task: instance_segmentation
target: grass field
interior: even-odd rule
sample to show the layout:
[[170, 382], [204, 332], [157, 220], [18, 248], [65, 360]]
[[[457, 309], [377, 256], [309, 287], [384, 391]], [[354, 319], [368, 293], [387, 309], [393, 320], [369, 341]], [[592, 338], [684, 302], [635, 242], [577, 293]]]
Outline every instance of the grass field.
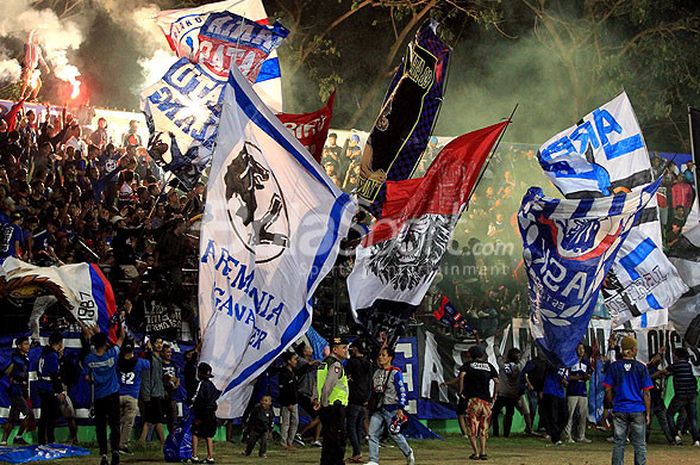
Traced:
[[[605, 465], [610, 463], [612, 444], [605, 441], [605, 437], [602, 433], [592, 432], [589, 437], [595, 441], [591, 444], [578, 444], [554, 447], [543, 440], [518, 436], [507, 439], [501, 438], [490, 439], [489, 463], [508, 465]], [[320, 449], [308, 447], [288, 452], [275, 445], [271, 445], [266, 459], [261, 459], [256, 455], [257, 449], [251, 457], [241, 457], [242, 445], [217, 442], [215, 446], [215, 457], [218, 464], [257, 464], [278, 465], [315, 464], [319, 462]], [[447, 436], [444, 441], [412, 441], [417, 464], [436, 465], [447, 465], [475, 463], [467, 459], [470, 453], [467, 441], [457, 436]], [[648, 464], [653, 465], [700, 465], [700, 449], [689, 445], [670, 447], [660, 442], [660, 438], [652, 437], [652, 442], [648, 447]], [[122, 464], [150, 464], [163, 462], [162, 453], [158, 448], [149, 446], [146, 450], [136, 451], [131, 455], [122, 457]], [[399, 465], [406, 463], [397, 447], [381, 449], [381, 464]], [[99, 456], [94, 455], [87, 457], [66, 459], [47, 463], [78, 465], [99, 464]], [[630, 445], [626, 449], [626, 464], [633, 464], [633, 452]]]

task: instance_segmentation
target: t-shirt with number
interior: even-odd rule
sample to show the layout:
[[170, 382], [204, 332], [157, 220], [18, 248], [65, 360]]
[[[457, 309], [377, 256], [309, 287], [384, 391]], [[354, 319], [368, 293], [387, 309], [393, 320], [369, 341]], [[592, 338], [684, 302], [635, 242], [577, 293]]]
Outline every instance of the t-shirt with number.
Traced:
[[5, 258], [11, 256], [15, 257], [19, 255], [19, 250], [17, 250], [17, 243], [22, 241], [23, 236], [21, 227], [13, 223], [9, 223], [0, 226], [0, 258]]
[[487, 401], [491, 401], [490, 385], [491, 379], [498, 379], [498, 374], [494, 366], [487, 362], [476, 361], [472, 361], [467, 363], [464, 369], [463, 390], [462, 394], [466, 399], [475, 398], [479, 398]]
[[119, 370], [119, 390], [120, 396], [128, 396], [138, 400], [142, 381], [142, 375], [145, 370], [150, 370], [150, 363], [148, 360], [141, 358], [136, 358], [134, 364], [127, 369], [124, 363], [120, 363]]

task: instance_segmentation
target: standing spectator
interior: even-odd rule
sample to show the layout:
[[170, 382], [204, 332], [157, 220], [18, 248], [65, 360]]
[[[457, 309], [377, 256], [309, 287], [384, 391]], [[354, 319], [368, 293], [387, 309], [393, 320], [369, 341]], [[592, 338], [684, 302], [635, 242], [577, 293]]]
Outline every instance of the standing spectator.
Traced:
[[365, 354], [365, 346], [361, 340], [354, 340], [351, 346], [351, 357], [346, 365], [346, 372], [348, 376], [349, 390], [349, 401], [347, 411], [347, 426], [348, 434], [352, 448], [352, 455], [347, 461], [354, 463], [362, 463], [361, 446], [363, 440], [366, 434], [365, 421], [365, 412], [370, 395], [371, 389], [371, 383], [372, 365], [370, 360]]
[[533, 430], [534, 428], [534, 417], [539, 407], [539, 423], [536, 431], [546, 431], [546, 422], [539, 401], [542, 395], [544, 384], [544, 379], [547, 363], [538, 350], [535, 358], [528, 361], [523, 368], [522, 373], [526, 389], [529, 405], [533, 418]]
[[296, 353], [287, 351], [283, 355], [283, 360], [285, 364], [278, 376], [279, 390], [279, 402], [281, 411], [280, 415], [281, 419], [280, 430], [282, 446], [286, 449], [292, 449], [298, 425], [299, 419], [297, 394], [298, 386], [296, 370], [299, 358]]
[[59, 412], [59, 399], [67, 395], [64, 390], [60, 375], [60, 360], [63, 347], [63, 336], [59, 333], [52, 333], [49, 338], [48, 345], [43, 348], [38, 365], [38, 391], [40, 399], [41, 415], [38, 425], [38, 440], [39, 444], [44, 444], [55, 443], [55, 437], [54, 433], [55, 425]]
[[165, 414], [167, 427], [169, 432], [173, 432], [175, 430], [178, 417], [178, 409], [175, 395], [180, 385], [180, 373], [178, 367], [172, 362], [172, 346], [168, 345], [163, 345], [162, 354], [162, 376], [164, 389], [163, 408]]
[[298, 399], [299, 404], [311, 420], [295, 437], [295, 443], [303, 447], [304, 446], [303, 437], [306, 432], [313, 431], [313, 436], [311, 445], [315, 447], [321, 447], [322, 445], [320, 441], [321, 427], [318, 409], [314, 407], [314, 400], [316, 393], [317, 370], [320, 364], [318, 360], [313, 360], [313, 349], [310, 344], [302, 343], [296, 350], [300, 356], [297, 367], [298, 375], [299, 394]]
[[194, 397], [198, 384], [197, 372], [198, 366], [199, 353], [202, 341], [200, 340], [194, 348], [185, 352], [184, 356], [185, 360], [184, 373], [184, 378], [185, 388], [188, 400]]
[[245, 450], [242, 455], [249, 456], [258, 441], [260, 443], [259, 450], [259, 457], [263, 458], [268, 457], [266, 456], [268, 437], [271, 433], [274, 416], [272, 409], [272, 400], [270, 395], [264, 395], [259, 404], [253, 408], [249, 416], [247, 426], [248, 436]]
[[122, 136], [122, 146], [127, 148], [131, 147], [135, 147], [142, 146], [142, 141], [140, 136], [138, 133], [138, 121], [132, 119], [129, 123], [129, 128], [127, 132]]
[[630, 337], [624, 337], [621, 343], [622, 358], [612, 363], [606, 373], [604, 384], [608, 402], [612, 405], [614, 429], [614, 445], [612, 455], [612, 465], [624, 465], [624, 449], [628, 436], [634, 448], [634, 465], [646, 465], [646, 425], [650, 424], [651, 414], [651, 403], [649, 391], [654, 387], [646, 367], [635, 359], [637, 352], [637, 341]]
[[120, 442], [119, 451], [123, 453], [129, 453], [128, 446], [138, 409], [138, 399], [141, 387], [144, 372], [150, 370], [150, 364], [148, 360], [135, 356], [134, 351], [134, 345], [133, 341], [129, 340], [124, 343], [122, 352], [119, 359], [118, 365], [120, 385]]
[[[8, 392], [10, 399], [10, 411], [8, 419], [4, 426], [4, 432], [2, 441], [0, 445], [6, 445], [14, 425], [19, 423], [19, 430], [13, 441], [14, 445], [28, 445], [23, 436], [25, 432], [34, 422], [34, 415], [28, 404], [29, 394], [28, 389], [29, 367], [29, 360], [28, 356], [30, 349], [30, 343], [27, 336], [20, 336], [15, 340], [16, 349], [12, 352], [10, 365], [5, 370], [5, 374], [9, 376], [9, 387]], [[24, 415], [24, 419], [20, 422], [20, 414]]]
[[211, 366], [206, 363], [200, 363], [198, 366], [198, 373], [199, 383], [192, 401], [192, 412], [193, 416], [192, 433], [192, 463], [202, 463], [197, 456], [197, 452], [199, 440], [205, 440], [207, 451], [207, 458], [203, 462], [209, 464], [215, 463], [213, 456], [213, 441], [212, 439], [216, 432], [217, 426], [216, 414], [217, 406], [217, 401], [221, 393], [216, 388], [210, 379], [213, 377]]
[[692, 185], [687, 182], [684, 174], [678, 174], [671, 189], [671, 202], [674, 209], [678, 206], [683, 206], [685, 212], [689, 212], [692, 207], [694, 199], [694, 194]]
[[[589, 443], [592, 442], [585, 437], [588, 413], [588, 400], [586, 383], [591, 377], [590, 361], [586, 357], [586, 351], [583, 343], [578, 343], [576, 350], [579, 361], [569, 369], [569, 380], [567, 388], [568, 419], [565, 430], [565, 435], [568, 443], [578, 442]], [[575, 416], [578, 416], [577, 433], [576, 439], [574, 441], [573, 426]]]
[[150, 363], [150, 370], [144, 371], [143, 386], [141, 393], [144, 404], [143, 421], [143, 429], [139, 441], [142, 445], [145, 443], [152, 425], [162, 445], [164, 441], [163, 426], [163, 399], [165, 394], [163, 382], [163, 378], [161, 353], [163, 346], [163, 342], [162, 338], [158, 337], [153, 340], [153, 343], [147, 342], [147, 358]]
[[548, 363], [545, 373], [541, 403], [541, 411], [545, 417], [545, 426], [553, 444], [558, 445], [562, 445], [561, 436], [566, 424], [568, 416], [567, 413], [566, 388], [568, 383], [568, 370], [565, 368], [557, 368]]
[[[511, 430], [513, 416], [520, 398], [520, 389], [518, 381], [520, 376], [521, 368], [521, 352], [518, 348], [513, 348], [508, 351], [506, 360], [499, 356], [499, 376], [498, 395], [493, 408], [493, 436], [499, 437], [499, 428], [498, 419], [501, 409], [505, 408], [505, 414], [503, 422], [503, 437], [509, 437]], [[526, 431], [531, 431], [531, 424], [528, 413], [526, 417]]]
[[24, 235], [22, 227], [23, 217], [21, 213], [17, 212], [13, 212], [11, 215], [11, 222], [1, 226], [0, 229], [0, 259], [12, 256], [18, 258], [22, 259], [22, 252], [21, 243]]
[[[651, 405], [652, 413], [657, 419], [661, 427], [663, 433], [669, 445], [675, 445], [674, 435], [671, 431], [668, 421], [667, 410], [664, 401], [664, 388], [666, 380], [666, 375], [665, 371], [658, 368], [662, 361], [666, 346], [662, 346], [660, 351], [651, 358], [647, 364], [648, 371], [653, 383], [653, 387], [650, 391]], [[651, 430], [651, 424], [647, 427], [646, 438], [648, 443]]]
[[[477, 345], [470, 348], [471, 361], [467, 365], [463, 375], [460, 379], [460, 393], [467, 403], [466, 409], [469, 440], [472, 450], [471, 460], [487, 460], [487, 442], [493, 404], [498, 390], [499, 378], [495, 367], [487, 361], [486, 353], [483, 346]], [[491, 379], [495, 384], [494, 394], [492, 395], [490, 389]]]
[[[117, 372], [117, 367], [120, 348], [124, 338], [124, 333], [120, 324], [117, 330], [117, 339], [114, 346], [110, 347], [106, 333], [98, 333], [92, 336], [91, 340], [94, 351], [85, 357], [84, 364], [89, 380], [94, 386], [94, 405], [96, 434], [101, 456], [101, 465], [119, 465], [119, 460], [120, 428], [119, 407], [119, 384]], [[112, 453], [111, 463], [107, 458], [108, 447], [107, 440], [107, 423], [110, 427], [110, 442]]]
[[381, 437], [386, 427], [390, 435], [405, 457], [407, 465], [415, 465], [415, 459], [413, 451], [397, 426], [407, 421], [405, 410], [407, 405], [406, 390], [401, 370], [392, 365], [395, 353], [391, 348], [385, 347], [380, 352], [377, 358], [378, 367], [374, 372], [372, 379], [372, 393], [374, 397], [369, 425], [369, 460], [368, 465], [379, 465], [379, 444]]
[[666, 369], [666, 374], [673, 377], [674, 396], [668, 407], [667, 414], [670, 431], [675, 435], [675, 443], [680, 445], [681, 441], [680, 433], [681, 425], [676, 425], [674, 418], [679, 411], [684, 411], [689, 422], [691, 433], [695, 446], [700, 447], [700, 436], [698, 432], [697, 419], [697, 381], [694, 375], [687, 350], [684, 348], [678, 348], [674, 350], [674, 363]]
[[97, 123], [97, 128], [90, 136], [89, 140], [91, 145], [100, 151], [104, 150], [106, 146], [109, 142], [109, 137], [107, 131], [107, 120], [103, 117], [99, 117]]
[[348, 379], [341, 361], [346, 360], [348, 344], [345, 339], [337, 337], [332, 339], [331, 353], [324, 361], [317, 371], [317, 392], [318, 400], [315, 408], [320, 408], [320, 416], [322, 427], [323, 441], [320, 465], [343, 465], [346, 442], [346, 425], [345, 410], [349, 399]]

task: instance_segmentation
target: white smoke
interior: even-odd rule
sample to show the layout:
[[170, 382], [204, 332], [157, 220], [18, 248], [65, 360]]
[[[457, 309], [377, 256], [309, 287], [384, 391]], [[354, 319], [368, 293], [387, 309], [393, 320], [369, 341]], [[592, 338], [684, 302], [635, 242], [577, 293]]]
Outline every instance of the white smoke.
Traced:
[[19, 79], [21, 75], [21, 66], [17, 60], [8, 57], [1, 53], [0, 54], [0, 82], [11, 81], [15, 81]]
[[77, 67], [71, 64], [68, 57], [69, 51], [78, 49], [83, 40], [83, 35], [79, 26], [72, 20], [61, 20], [51, 9], [33, 9], [31, 0], [13, 0], [0, 2], [0, 37], [11, 37], [27, 42], [30, 32], [34, 30], [45, 53], [45, 58], [54, 73], [60, 79], [72, 84], [74, 97], [79, 90], [80, 83], [77, 79], [80, 73]]

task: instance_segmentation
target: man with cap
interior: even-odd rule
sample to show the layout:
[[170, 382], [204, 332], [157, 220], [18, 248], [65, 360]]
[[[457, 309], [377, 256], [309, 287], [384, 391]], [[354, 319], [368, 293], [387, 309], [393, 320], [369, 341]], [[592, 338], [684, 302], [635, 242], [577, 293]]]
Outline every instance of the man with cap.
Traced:
[[622, 359], [618, 360], [611, 364], [607, 371], [603, 384], [606, 391], [606, 400], [613, 405], [614, 443], [612, 455], [612, 465], [624, 465], [624, 450], [628, 434], [634, 449], [634, 465], [646, 465], [646, 426], [650, 423], [651, 415], [651, 403], [650, 390], [654, 387], [646, 366], [635, 359], [637, 352], [637, 341], [630, 337], [624, 337], [621, 343]]
[[331, 353], [318, 368], [317, 375], [317, 393], [318, 398], [315, 408], [320, 409], [320, 417], [322, 426], [323, 442], [320, 465], [343, 465], [346, 442], [346, 421], [345, 410], [348, 403], [349, 395], [348, 378], [341, 362], [347, 358], [348, 342], [344, 338], [336, 337], [331, 340]]

